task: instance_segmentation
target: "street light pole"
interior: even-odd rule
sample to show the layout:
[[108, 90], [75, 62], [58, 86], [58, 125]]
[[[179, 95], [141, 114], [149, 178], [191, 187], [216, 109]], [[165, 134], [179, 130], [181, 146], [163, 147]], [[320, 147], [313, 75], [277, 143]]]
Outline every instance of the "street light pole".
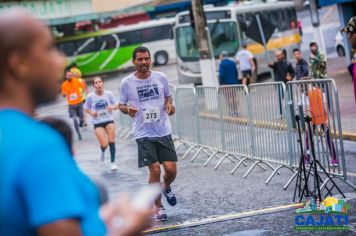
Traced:
[[199, 63], [200, 61], [200, 69], [202, 77], [202, 82], [204, 86], [213, 86], [218, 87], [218, 80], [216, 74], [216, 69], [215, 58], [211, 46], [209, 42], [209, 30], [206, 24], [204, 16], [204, 9], [201, 0], [192, 0], [192, 8], [193, 18], [197, 40], [198, 49], [200, 58]]

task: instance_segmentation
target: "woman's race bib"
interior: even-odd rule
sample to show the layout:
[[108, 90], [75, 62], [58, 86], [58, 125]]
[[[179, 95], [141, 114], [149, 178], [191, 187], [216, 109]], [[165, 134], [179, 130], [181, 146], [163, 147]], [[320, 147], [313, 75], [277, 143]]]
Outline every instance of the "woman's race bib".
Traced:
[[156, 108], [150, 108], [146, 109], [143, 109], [143, 119], [145, 124], [156, 122], [160, 120], [160, 109]]
[[103, 110], [99, 110], [98, 113], [98, 118], [99, 118], [103, 119], [108, 118], [109, 114], [109, 111], [106, 109], [101, 109]]
[[77, 100], [78, 96], [76, 93], [73, 93], [69, 95], [69, 100], [72, 101]]

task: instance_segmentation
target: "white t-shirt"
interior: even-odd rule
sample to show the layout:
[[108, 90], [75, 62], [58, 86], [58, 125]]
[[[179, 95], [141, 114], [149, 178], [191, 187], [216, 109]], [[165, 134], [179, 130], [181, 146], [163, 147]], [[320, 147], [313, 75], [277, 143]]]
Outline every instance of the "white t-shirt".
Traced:
[[117, 102], [112, 92], [107, 90], [104, 90], [103, 94], [100, 96], [94, 92], [91, 92], [88, 96], [84, 105], [84, 109], [94, 111], [98, 113], [97, 117], [92, 117], [91, 120], [92, 124], [99, 124], [114, 120], [114, 118], [111, 112], [106, 109], [108, 105], [109, 106], [117, 105]]
[[170, 96], [170, 92], [166, 75], [160, 72], [152, 71], [150, 77], [143, 79], [138, 79], [134, 73], [128, 76], [122, 80], [120, 90], [120, 104], [125, 104], [139, 109], [134, 118], [133, 127], [134, 139], [137, 139], [145, 137], [162, 137], [171, 134], [171, 126], [168, 115], [165, 108], [165, 98]]
[[241, 49], [243, 50], [238, 51], [235, 57], [236, 61], [239, 61], [239, 67], [241, 71], [251, 70], [252, 68], [252, 66], [250, 62], [250, 59], [253, 59], [253, 54], [249, 51], [245, 49]]

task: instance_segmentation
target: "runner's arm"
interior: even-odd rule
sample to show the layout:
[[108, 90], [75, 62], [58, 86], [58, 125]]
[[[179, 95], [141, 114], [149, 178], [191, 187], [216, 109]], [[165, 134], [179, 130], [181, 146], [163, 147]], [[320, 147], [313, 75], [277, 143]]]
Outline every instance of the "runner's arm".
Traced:
[[84, 111], [88, 114], [92, 116], [96, 116], [97, 114], [98, 113], [89, 109], [84, 109]]
[[136, 114], [138, 110], [137, 108], [128, 106], [125, 104], [119, 104], [119, 109], [123, 114], [127, 114], [131, 117], [134, 117]]
[[39, 236], [58, 236], [65, 235], [78, 236], [82, 235], [80, 225], [78, 220], [71, 219], [67, 219], [65, 220], [56, 221], [56, 222], [41, 226], [37, 231]]
[[173, 115], [175, 112], [175, 107], [173, 106], [172, 97], [170, 96], [166, 97], [165, 98], [165, 106], [166, 110], [169, 115]]

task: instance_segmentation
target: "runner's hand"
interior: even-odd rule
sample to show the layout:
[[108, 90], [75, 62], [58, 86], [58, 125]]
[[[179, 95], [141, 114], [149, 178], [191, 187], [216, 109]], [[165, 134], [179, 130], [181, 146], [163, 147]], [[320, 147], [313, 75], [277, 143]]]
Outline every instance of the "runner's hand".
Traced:
[[106, 109], [110, 112], [112, 112], [114, 109], [115, 108], [111, 106], [107, 106]]
[[112, 236], [135, 235], [140, 235], [141, 232], [149, 227], [151, 223], [151, 218], [154, 212], [153, 208], [145, 210], [135, 210], [132, 206], [129, 197], [125, 194], [118, 199], [110, 202], [101, 207], [100, 212], [100, 216], [104, 221], [108, 229], [108, 235]]
[[95, 111], [93, 111], [92, 114], [93, 117], [97, 117], [98, 113]]
[[138, 109], [134, 107], [127, 107], [128, 111], [128, 115], [133, 118], [134, 116], [135, 118], [135, 116], [138, 111]]
[[167, 103], [166, 106], [166, 110], [169, 116], [170, 114], [170, 116], [173, 115], [175, 112], [175, 108], [171, 103]]

